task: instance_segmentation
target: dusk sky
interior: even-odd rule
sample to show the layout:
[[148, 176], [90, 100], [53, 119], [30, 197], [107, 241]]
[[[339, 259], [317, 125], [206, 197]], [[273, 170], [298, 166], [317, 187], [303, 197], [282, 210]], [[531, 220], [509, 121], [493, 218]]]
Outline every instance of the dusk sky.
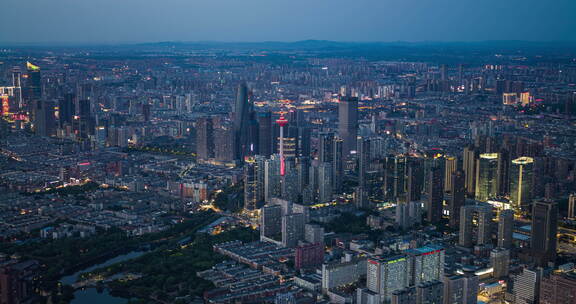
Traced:
[[346, 41], [471, 41], [494, 40], [576, 40], [576, 1], [568, 0], [346, 0], [116, 0], [3, 0], [0, 22], [0, 42], [49, 42], [96, 43], [178, 41], [291, 41], [311, 39]]

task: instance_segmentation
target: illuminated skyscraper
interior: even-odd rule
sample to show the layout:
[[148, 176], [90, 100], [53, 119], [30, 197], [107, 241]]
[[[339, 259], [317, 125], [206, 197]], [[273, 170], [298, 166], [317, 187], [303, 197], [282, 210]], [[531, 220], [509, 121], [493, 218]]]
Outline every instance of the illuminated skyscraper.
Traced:
[[463, 170], [466, 176], [465, 183], [466, 191], [469, 196], [473, 197], [475, 193], [476, 187], [476, 166], [477, 152], [472, 145], [464, 148], [463, 157]]
[[339, 136], [343, 141], [343, 153], [345, 158], [349, 158], [350, 151], [356, 150], [356, 139], [358, 131], [358, 98], [354, 97], [342, 97], [339, 102], [338, 112], [339, 114]]
[[452, 156], [447, 156], [443, 159], [445, 159], [445, 163], [444, 184], [444, 190], [445, 192], [449, 192], [451, 191], [452, 181], [452, 173], [456, 172], [458, 159], [456, 157]]
[[485, 153], [481, 154], [477, 162], [476, 173], [477, 174], [476, 181], [476, 187], [475, 196], [476, 200], [480, 201], [485, 202], [489, 199], [497, 197], [498, 193], [498, 169], [499, 155], [496, 153]]
[[491, 251], [490, 256], [491, 266], [493, 269], [493, 276], [498, 279], [507, 277], [508, 275], [510, 255], [510, 251], [506, 249], [500, 248], [496, 248]]
[[510, 201], [517, 210], [528, 210], [530, 205], [533, 177], [533, 164], [534, 162], [533, 158], [527, 157], [522, 157], [512, 160], [510, 171]]
[[572, 220], [576, 219], [576, 193], [572, 193], [569, 195], [568, 206], [568, 219], [572, 219]]
[[34, 105], [34, 103], [39, 101], [42, 97], [42, 93], [41, 72], [40, 67], [33, 64], [27, 61], [27, 71], [26, 92], [25, 97], [27, 105], [30, 106]]

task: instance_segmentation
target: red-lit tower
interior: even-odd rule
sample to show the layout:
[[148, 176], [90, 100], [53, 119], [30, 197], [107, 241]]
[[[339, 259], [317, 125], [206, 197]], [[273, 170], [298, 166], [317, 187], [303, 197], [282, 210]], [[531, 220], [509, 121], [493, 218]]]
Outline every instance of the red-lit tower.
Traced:
[[284, 116], [284, 112], [283, 114], [282, 112], [280, 117], [276, 122], [280, 127], [280, 163], [280, 172], [281, 176], [285, 176], [285, 168], [284, 147], [284, 127], [287, 123], [288, 125], [288, 121]]

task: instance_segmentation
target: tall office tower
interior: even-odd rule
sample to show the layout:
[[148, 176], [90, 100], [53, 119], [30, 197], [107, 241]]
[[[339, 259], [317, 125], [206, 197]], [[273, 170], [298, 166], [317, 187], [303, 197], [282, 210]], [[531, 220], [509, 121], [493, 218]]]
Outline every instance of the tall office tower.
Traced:
[[397, 203], [395, 211], [395, 221], [399, 229], [405, 230], [411, 227], [411, 223], [409, 215], [409, 204], [410, 203], [401, 201]]
[[445, 81], [448, 79], [447, 74], [447, 66], [444, 64], [443, 63], [440, 67], [440, 80]]
[[325, 132], [319, 134], [318, 159], [320, 163], [329, 162], [333, 162], [334, 158], [333, 156], [334, 148], [333, 146], [335, 137], [333, 133]]
[[473, 274], [469, 273], [465, 273], [464, 275], [455, 275], [445, 276], [443, 280], [444, 286], [444, 291], [443, 296], [445, 304], [476, 304], [479, 285], [478, 277]]
[[259, 204], [264, 201], [264, 169], [265, 159], [261, 156], [254, 156], [250, 157], [247, 157], [244, 169], [244, 208], [248, 210], [253, 210], [257, 209]]
[[489, 200], [498, 196], [498, 169], [499, 157], [498, 153], [485, 153], [481, 154], [477, 162], [476, 175], [476, 184], [475, 199], [479, 201], [485, 202]]
[[540, 304], [554, 304], [561, 303], [572, 304], [576, 303], [576, 277], [573, 272], [566, 274], [552, 274], [548, 277], [543, 277], [541, 281], [540, 290]]
[[387, 157], [385, 165], [384, 188], [384, 194], [385, 198], [390, 199], [394, 199], [403, 197], [406, 193], [407, 183], [406, 184], [407, 176], [407, 160], [405, 156], [401, 155], [397, 155], [395, 156]]
[[478, 154], [474, 146], [469, 146], [464, 148], [463, 155], [463, 170], [466, 177], [465, 181], [465, 185], [468, 196], [473, 197], [475, 196], [476, 182], [476, 160]]
[[328, 202], [332, 200], [332, 196], [333, 192], [332, 183], [333, 176], [332, 171], [332, 167], [331, 163], [321, 163], [318, 167], [318, 192], [319, 202], [322, 203]]
[[343, 141], [343, 150], [344, 158], [348, 159], [351, 151], [356, 150], [357, 137], [358, 129], [358, 97], [350, 97], [346, 96], [341, 98], [339, 102], [339, 106], [338, 110], [339, 116], [339, 136]]
[[576, 219], [576, 193], [572, 193], [569, 195], [568, 204], [568, 211], [567, 215], [568, 219], [572, 219], [572, 220]]
[[55, 119], [54, 106], [52, 102], [47, 100], [38, 100], [34, 107], [34, 125], [35, 133], [41, 136], [50, 136], [54, 135]]
[[[414, 287], [408, 287], [406, 288], [394, 291], [392, 294], [390, 303], [395, 304], [412, 304], [417, 303], [416, 300], [416, 288]], [[372, 304], [372, 302], [365, 301], [368, 303]], [[379, 304], [380, 302], [376, 303]]]
[[268, 205], [261, 208], [260, 229], [260, 235], [264, 237], [275, 239], [280, 239], [279, 235], [282, 233], [282, 207], [279, 205]]
[[462, 206], [460, 213], [459, 245], [465, 247], [472, 247], [474, 244], [479, 245], [489, 244], [491, 240], [492, 206], [487, 204], [479, 204], [477, 205], [466, 205]]
[[272, 143], [272, 117], [271, 112], [260, 112], [257, 116], [258, 126], [259, 130], [258, 139], [259, 140], [258, 145], [258, 154], [262, 155], [267, 157], [271, 155], [273, 150]]
[[436, 245], [430, 245], [414, 249], [410, 249], [406, 251], [408, 261], [409, 277], [408, 285], [414, 286], [424, 282], [436, 280], [441, 280], [444, 273], [445, 250], [443, 247]]
[[65, 97], [59, 100], [59, 115], [58, 113], [59, 121], [59, 127], [62, 128], [66, 125], [72, 125], [73, 121], [73, 117], [75, 113], [74, 98], [74, 94], [68, 93], [63, 96]]
[[321, 244], [323, 248], [324, 246], [324, 236], [325, 232], [323, 227], [319, 225], [313, 224], [306, 224], [305, 227], [305, 241], [310, 243], [313, 244]]
[[333, 160], [332, 164], [333, 168], [332, 172], [333, 174], [333, 193], [342, 193], [343, 188], [344, 170], [343, 145], [343, 140], [337, 137], [333, 140]]
[[300, 193], [298, 192], [299, 186], [299, 178], [294, 159], [290, 159], [286, 161], [286, 170], [285, 174], [281, 178], [281, 197], [286, 200], [293, 202], [298, 202]]
[[442, 218], [443, 204], [443, 194], [442, 177], [442, 173], [440, 168], [432, 168], [428, 176], [428, 184], [429, 190], [427, 202], [427, 221], [430, 223], [435, 223], [439, 222]]
[[514, 210], [502, 210], [498, 217], [498, 247], [507, 249], [511, 249], [513, 245], [514, 216]]
[[524, 268], [521, 274], [517, 275], [514, 279], [514, 287], [513, 291], [514, 297], [514, 304], [532, 304], [539, 303], [540, 285], [541, 284], [542, 272], [543, 272], [541, 268], [536, 269], [532, 269]]
[[506, 249], [502, 248], [496, 248], [491, 251], [490, 256], [490, 264], [493, 269], [493, 277], [497, 279], [504, 278], [508, 276], [509, 269], [510, 251]]
[[284, 247], [288, 247], [292, 248], [297, 246], [299, 241], [304, 240], [304, 232], [305, 218], [304, 214], [300, 213], [293, 213], [282, 216], [282, 243]]
[[409, 286], [408, 275], [408, 261], [404, 255], [397, 256], [386, 258], [369, 258], [367, 265], [367, 288], [371, 291], [379, 294], [384, 303], [391, 301], [392, 294], [396, 291], [403, 289]]
[[24, 110], [24, 105], [22, 95], [21, 76], [21, 72], [20, 67], [15, 66], [17, 67], [13, 67], [12, 72], [12, 84], [14, 92], [13, 93], [15, 102], [19, 111]]
[[311, 139], [312, 129], [308, 127], [298, 127], [297, 129], [298, 133], [297, 142], [297, 156], [300, 157], [310, 157], [311, 155]]
[[200, 159], [207, 160], [215, 157], [214, 134], [213, 121], [212, 117], [202, 117], [197, 120], [196, 144], [197, 156]]
[[235, 139], [233, 130], [230, 126], [226, 125], [222, 125], [214, 131], [214, 136], [215, 154], [216, 160], [223, 162], [229, 162], [233, 161], [235, 156], [234, 151], [235, 144], [234, 141]]
[[308, 186], [310, 178], [310, 158], [308, 157], [302, 157], [297, 159], [296, 167], [298, 174], [298, 192], [302, 194], [302, 193], [307, 186]]
[[459, 84], [462, 84], [464, 76], [464, 68], [463, 64], [459, 64], [458, 67], [458, 78]]
[[531, 239], [531, 246], [532, 254], [537, 265], [546, 267], [549, 262], [554, 262], [556, 257], [558, 214], [558, 207], [557, 203], [548, 201], [538, 201], [533, 204], [532, 215], [532, 221], [531, 230], [532, 234]]
[[434, 281], [422, 282], [416, 286], [416, 295], [415, 304], [443, 304], [444, 302], [443, 292], [444, 288], [444, 284], [441, 281], [435, 280]]
[[358, 186], [364, 191], [369, 192], [369, 188], [367, 180], [367, 172], [369, 171], [370, 167], [371, 160], [370, 155], [370, 139], [362, 137], [357, 137], [357, 144], [358, 166]]
[[511, 154], [508, 150], [504, 148], [499, 148], [499, 160], [498, 175], [499, 173], [498, 180], [499, 184], [498, 187], [500, 196], [504, 196], [510, 194], [510, 176], [511, 158]]
[[88, 135], [93, 134], [93, 126], [91, 114], [91, 103], [89, 99], [78, 100], [78, 114], [75, 118], [77, 119], [78, 126], [77, 127], [78, 133], [80, 138], [88, 138]]
[[412, 158], [408, 160], [407, 181], [407, 196], [406, 201], [410, 202], [415, 201], [420, 201], [423, 188], [423, 180], [424, 176], [423, 169], [423, 163], [421, 158]]
[[264, 168], [264, 184], [265, 202], [270, 202], [272, 198], [277, 197], [281, 197], [281, 187], [280, 164], [280, 157], [276, 154], [275, 154], [265, 161]]
[[253, 111], [248, 99], [248, 88], [245, 82], [238, 86], [235, 105], [234, 118], [234, 130], [236, 147], [235, 148], [235, 159], [240, 161], [244, 159], [244, 156], [248, 155], [250, 138], [249, 140], [249, 127], [251, 112]]
[[533, 165], [534, 161], [533, 158], [527, 157], [522, 157], [512, 160], [510, 171], [510, 200], [517, 211], [521, 209], [525, 211], [529, 210], [531, 198], [533, 175]]
[[461, 208], [465, 203], [465, 197], [466, 193], [465, 184], [465, 173], [461, 170], [457, 170], [451, 174], [450, 178], [451, 182], [451, 187], [449, 191], [451, 192], [451, 196], [449, 202], [449, 223], [452, 228], [458, 228], [460, 220], [460, 212]]
[[286, 162], [285, 147], [286, 149], [285, 140], [284, 128], [288, 123], [288, 122], [282, 114], [278, 120], [276, 120], [276, 124], [280, 127], [279, 146], [280, 168], [280, 175], [284, 177], [286, 170]]
[[25, 96], [25, 102], [28, 107], [30, 107], [39, 102], [42, 97], [42, 92], [41, 71], [39, 67], [27, 61], [27, 77], [25, 93], [24, 98]]
[[443, 159], [445, 160], [445, 164], [444, 169], [445, 167], [444, 180], [444, 191], [449, 193], [452, 189], [452, 173], [456, 172], [457, 170], [457, 164], [458, 160], [456, 157], [452, 156], [447, 156]]

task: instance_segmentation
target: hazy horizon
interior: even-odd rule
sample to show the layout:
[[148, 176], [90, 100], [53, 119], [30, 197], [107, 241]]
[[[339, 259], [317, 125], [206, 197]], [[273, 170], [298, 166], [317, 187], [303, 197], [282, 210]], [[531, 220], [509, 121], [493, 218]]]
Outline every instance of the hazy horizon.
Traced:
[[471, 42], [494, 41], [574, 41], [576, 1], [568, 0], [558, 0], [551, 3], [534, 0], [483, 1], [453, 0], [362, 0], [354, 1], [332, 0], [278, 2], [267, 0], [199, 0], [195, 1], [179, 0], [125, 0], [121, 1], [105, 0], [94, 2], [71, 0], [31, 0], [27, 1], [7, 0], [3, 6], [4, 16], [0, 20], [0, 27], [10, 30], [0, 31], [0, 44], [120, 44], [166, 42], [290, 42], [306, 40], [321, 40], [351, 42]]

